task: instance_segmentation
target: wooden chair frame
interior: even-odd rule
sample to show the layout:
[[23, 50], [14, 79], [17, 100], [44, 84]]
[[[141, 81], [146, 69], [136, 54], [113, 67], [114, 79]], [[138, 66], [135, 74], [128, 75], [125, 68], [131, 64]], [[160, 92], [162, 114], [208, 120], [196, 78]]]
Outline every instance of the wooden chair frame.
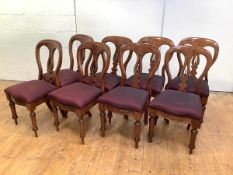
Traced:
[[[153, 66], [151, 67], [147, 81], [147, 90], [150, 97], [151, 93], [150, 82], [153, 74], [155, 73], [158, 68], [160, 61], [160, 53], [158, 49], [156, 49], [152, 46], [147, 44], [138, 43], [136, 44], [127, 44], [121, 47], [119, 51], [119, 55], [118, 60], [119, 63], [122, 76], [120, 85], [122, 86], [125, 84], [126, 78], [126, 70], [127, 64], [123, 64], [123, 56], [125, 51], [135, 52], [137, 56], [137, 60], [135, 65], [134, 68], [135, 78], [134, 78], [132, 87], [135, 88], [139, 88], [139, 80], [140, 74], [142, 70], [142, 60], [144, 55], [148, 53], [152, 53], [158, 58], [153, 60]], [[135, 148], [138, 148], [138, 144], [140, 140], [141, 119], [144, 112], [129, 111], [129, 110], [120, 109], [111, 105], [106, 104], [102, 103], [99, 103], [100, 116], [101, 122], [100, 134], [103, 138], [105, 136], [106, 124], [105, 110], [107, 110], [113, 112], [124, 114], [124, 116], [126, 116], [130, 115], [134, 117], [135, 121], [134, 135], [135, 144]], [[145, 112], [146, 112], [145, 116], [148, 117], [147, 110], [148, 112], [149, 97], [148, 99]], [[128, 57], [129, 60], [132, 57]]]
[[[150, 44], [156, 48], [156, 49], [160, 49], [163, 46], [169, 46], [167, 47], [171, 48], [175, 46], [173, 41], [168, 38], [164, 37], [151, 36], [147, 36], [142, 38], [137, 42], [140, 43], [145, 43]], [[163, 64], [161, 74], [162, 77], [165, 77], [164, 73], [163, 75], [164, 66]], [[152, 62], [154, 55], [152, 54], [150, 59], [150, 63]], [[156, 94], [152, 93], [153, 98], [154, 97], [158, 95], [159, 94]]]
[[[169, 63], [172, 57], [175, 52], [181, 54], [183, 54], [185, 58], [185, 61], [182, 67], [181, 72], [181, 81], [179, 85], [179, 91], [185, 92], [187, 86], [186, 82], [188, 78], [188, 76], [192, 73], [190, 68], [192, 60], [196, 59], [196, 55], [203, 55], [206, 59], [206, 65], [196, 84], [196, 94], [200, 94], [200, 87], [202, 79], [205, 77], [208, 71], [211, 66], [211, 56], [210, 52], [203, 48], [198, 47], [194, 46], [177, 46], [179, 47], [174, 47], [168, 50], [165, 57], [165, 70], [167, 74], [168, 80], [168, 82], [172, 81], [171, 73], [170, 72]], [[154, 126], [155, 126], [157, 122], [158, 116], [161, 116], [167, 119], [190, 124], [192, 126], [191, 133], [190, 143], [189, 146], [190, 150], [190, 154], [192, 154], [192, 152], [195, 147], [195, 142], [198, 131], [197, 129], [201, 127], [202, 120], [195, 120], [188, 116], [175, 116], [157, 109], [149, 108], [149, 113], [150, 117], [149, 122], [149, 132], [148, 136], [149, 142], [152, 142], [152, 139], [154, 135]], [[203, 110], [203, 114], [204, 116], [204, 112]]]
[[36, 114], [35, 111], [36, 107], [45, 102], [45, 103], [49, 103], [49, 99], [47, 97], [45, 98], [41, 98], [41, 99], [36, 101], [32, 103], [26, 103], [23, 101], [17, 100], [15, 99], [6, 92], [5, 92], [8, 102], [9, 100], [9, 104], [11, 111], [12, 115], [12, 119], [14, 119], [16, 125], [18, 125], [18, 121], [17, 120], [18, 116], [16, 110], [15, 104], [22, 106], [24, 106], [28, 109], [30, 113], [29, 115], [31, 119], [32, 125], [32, 129], [34, 132], [35, 137], [38, 137], [37, 131], [38, 129], [36, 118]]
[[[49, 57], [47, 63], [47, 72], [49, 73], [49, 77], [48, 82], [51, 83], [51, 78], [54, 67], [54, 54], [55, 50], [58, 50], [59, 55], [58, 59], [58, 63], [55, 70], [55, 74], [57, 74], [60, 69], [62, 61], [62, 48], [61, 43], [55, 40], [42, 40], [36, 45], [35, 56], [36, 54], [36, 59], [39, 71], [39, 75], [38, 78], [39, 80], [43, 80], [43, 70], [40, 59], [40, 49], [42, 46], [46, 46], [48, 48], [49, 52]], [[9, 105], [11, 109], [12, 114], [12, 118], [14, 119], [16, 126], [18, 123], [17, 119], [18, 117], [16, 110], [15, 104], [19, 105], [24, 106], [29, 110], [32, 123], [32, 130], [34, 131], [35, 137], [38, 137], [37, 131], [38, 129], [35, 110], [37, 106], [43, 103], [46, 103], [49, 109], [52, 110], [52, 108], [47, 97], [45, 98], [40, 99], [32, 103], [26, 103], [23, 101], [15, 99], [11, 95], [6, 92], [5, 92], [7, 100], [9, 101]]]
[[[105, 93], [104, 84], [105, 75], [108, 69], [110, 60], [110, 49], [107, 45], [103, 43], [93, 42], [86, 42], [88, 43], [81, 44], [79, 48], [78, 47], [77, 58], [78, 66], [80, 73], [80, 82], [88, 83], [90, 85], [94, 86], [94, 81], [95, 75], [98, 69], [98, 59], [100, 55], [101, 55], [103, 62], [103, 66], [100, 81], [100, 85], [102, 93]], [[67, 105], [65, 105], [58, 101], [51, 98], [51, 102], [53, 109], [55, 124], [57, 131], [59, 131], [59, 122], [58, 117], [57, 108], [59, 108], [65, 111], [70, 111], [76, 113], [77, 117], [79, 117], [81, 143], [84, 144], [85, 131], [84, 120], [84, 116], [91, 108], [97, 104], [97, 99], [94, 100], [83, 108], [77, 108], [73, 106]], [[86, 49], [91, 51], [87, 59], [87, 61], [83, 68], [83, 59], [82, 54]], [[88, 70], [89, 66], [91, 71], [89, 76], [89, 74]], [[86, 77], [88, 77], [88, 81], [84, 81]]]
[[[209, 47], [213, 48], [214, 52], [212, 56], [211, 63], [212, 61], [211, 66], [214, 64], [218, 57], [219, 51], [219, 46], [217, 42], [213, 40], [207, 38], [195, 37], [187, 37], [189, 38], [184, 38], [184, 39], [180, 41], [179, 45], [189, 45], [193, 46], [202, 47], [204, 48]], [[206, 106], [208, 99], [208, 97], [206, 97], [202, 96], [201, 98], [204, 110], [206, 107], [204, 106]], [[182, 61], [178, 54], [178, 57], [180, 65], [179, 64], [181, 70], [182, 65]], [[200, 61], [197, 61], [195, 66], [195, 63], [193, 63], [193, 67], [197, 67], [195, 68], [197, 69], [199, 62]], [[205, 77], [205, 80], [208, 81], [208, 71]], [[199, 57], [198, 55], [197, 57]], [[179, 73], [178, 74], [179, 76]]]
[[[115, 51], [112, 58], [113, 60], [113, 64], [111, 69], [111, 71], [112, 69], [111, 74], [116, 75], [117, 75], [117, 66], [119, 65], [118, 62], [118, 58], [120, 46], [121, 48], [123, 45], [133, 43], [132, 40], [126, 37], [120, 36], [108, 36], [106, 37], [102, 40], [102, 43], [106, 43], [104, 44], [110, 43], [114, 44], [115, 48]], [[109, 120], [109, 124], [111, 124], [112, 112], [110, 111], [108, 111], [108, 115], [107, 115]], [[132, 55], [132, 53], [128, 53], [130, 54], [127, 56], [131, 57]], [[125, 118], [126, 119], [128, 119], [126, 115]]]
[[[55, 40], [51, 40], [47, 39], [48, 40], [43, 40], [39, 42], [36, 46], [36, 52], [35, 50], [37, 64], [38, 66], [39, 72], [38, 79], [40, 80], [44, 80], [52, 84], [54, 84], [58, 87], [60, 87], [60, 80], [58, 74], [60, 70], [62, 63], [62, 57], [63, 53], [62, 51], [62, 47], [61, 43]], [[42, 46], [46, 46], [48, 48], [49, 52], [49, 56], [47, 62], [47, 69], [46, 73], [48, 74], [48, 77], [44, 77], [44, 75], [40, 57], [40, 50]], [[57, 49], [58, 51], [58, 61], [56, 67], [54, 71], [54, 54]], [[54, 73], [56, 78], [54, 83]]]
[[[88, 42], [93, 42], [94, 40], [93, 38], [87, 35], [79, 34], [72, 36], [69, 41], [69, 48], [70, 64], [70, 70], [73, 70], [74, 68], [74, 58], [73, 49], [73, 45], [75, 41], [79, 41], [82, 44]], [[81, 59], [85, 59], [85, 53], [82, 53], [81, 57], [83, 58]]]

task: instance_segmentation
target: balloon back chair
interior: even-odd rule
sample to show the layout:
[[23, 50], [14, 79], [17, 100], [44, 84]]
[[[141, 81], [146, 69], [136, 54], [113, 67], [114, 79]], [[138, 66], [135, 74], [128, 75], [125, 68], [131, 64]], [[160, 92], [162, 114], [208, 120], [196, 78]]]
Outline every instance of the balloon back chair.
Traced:
[[[17, 84], [9, 87], [4, 90], [10, 106], [12, 114], [12, 117], [15, 121], [16, 126], [18, 124], [17, 120], [18, 116], [16, 112], [15, 104], [19, 105], [24, 106], [29, 110], [32, 123], [32, 128], [36, 137], [38, 136], [37, 131], [38, 130], [35, 110], [37, 106], [43, 103], [46, 103], [50, 109], [51, 111], [51, 108], [47, 94], [52, 91], [56, 89], [56, 87], [50, 83], [54, 80], [52, 80], [53, 75], [52, 77], [53, 72], [58, 75], [61, 65], [62, 61], [62, 47], [60, 43], [60, 42], [53, 40], [42, 40], [37, 44], [36, 49], [36, 57], [39, 69], [39, 80], [33, 80]], [[40, 60], [39, 52], [39, 48], [43, 46], [45, 46], [48, 48], [49, 52], [49, 56], [47, 64], [47, 69], [48, 75], [46, 81], [44, 81], [43, 72], [43, 71]], [[57, 49], [58, 51], [58, 63], [55, 70], [53, 71], [54, 68], [54, 53]]]
[[[73, 69], [74, 65], [73, 46], [73, 45], [75, 41], [79, 41], [81, 44], [87, 42], [93, 41], [93, 40], [90, 36], [78, 34], [71, 37], [69, 43], [70, 66], [70, 68], [68, 69], [62, 69], [60, 70], [62, 62], [62, 50], [59, 54], [58, 63], [56, 68], [54, 71], [54, 54], [52, 51], [48, 42], [52, 41], [50, 40], [44, 40], [38, 43], [36, 47], [36, 57], [39, 70], [39, 79], [42, 79], [51, 83], [57, 86], [58, 87], [63, 87], [65, 86], [73, 83], [79, 81], [79, 74], [75, 71]], [[49, 50], [49, 55], [47, 63], [47, 72], [44, 73], [43, 70], [41, 63], [40, 56], [40, 50], [42, 46], [47, 46]]]
[[[139, 40], [138, 43], [141, 43], [150, 44], [153, 46], [157, 49], [159, 49], [164, 46], [168, 46], [169, 48], [174, 47], [174, 45], [173, 41], [169, 39], [164, 37], [148, 36], [149, 37], [144, 37]], [[152, 94], [150, 95], [154, 96], [158, 95], [163, 89], [165, 81], [165, 77], [161, 75], [153, 75], [151, 81], [151, 88]], [[146, 86], [145, 82], [148, 76], [148, 73], [143, 72], [140, 76], [140, 82], [141, 82], [139, 87], [142, 89], [146, 90]], [[131, 84], [133, 79], [134, 79], [134, 75], [133, 75], [126, 80], [126, 84], [129, 85]], [[154, 57], [153, 53], [150, 58], [150, 64], [152, 64]], [[165, 59], [161, 59], [163, 60]], [[161, 61], [163, 62], [165, 61]]]
[[[71, 111], [75, 113], [79, 118], [81, 143], [84, 144], [85, 130], [84, 120], [84, 116], [92, 107], [96, 105], [98, 97], [105, 92], [104, 84], [105, 76], [109, 66], [110, 58], [110, 48], [106, 44], [97, 42], [88, 42], [80, 45], [78, 49], [77, 56], [78, 65], [80, 76], [80, 81], [67, 86], [63, 87], [52, 92], [49, 95], [53, 109], [55, 124], [57, 131], [59, 130], [59, 122], [58, 118], [57, 107], [65, 111]], [[98, 69], [98, 60], [102, 60], [103, 63], [102, 72], [100, 76], [100, 88], [95, 87], [95, 75]], [[90, 51], [89, 55], [83, 60], [82, 54], [87, 50]]]
[[[121, 76], [117, 75], [117, 67], [119, 66], [118, 62], [118, 58], [119, 52], [120, 47], [126, 44], [132, 43], [132, 40], [126, 37], [120, 36], [106, 36], [102, 41], [102, 43], [107, 43], [105, 44], [112, 43], [115, 47], [115, 51], [113, 55], [112, 53], [112, 64], [111, 73], [107, 73], [105, 79], [105, 89], [108, 91], [118, 86], [119, 86], [120, 82]], [[108, 115], [109, 123], [111, 124], [112, 113], [109, 111], [108, 110]], [[128, 57], [131, 57], [132, 55], [132, 53], [129, 53]], [[99, 86], [99, 81], [97, 81], [97, 86]], [[99, 76], [96, 77], [99, 78]]]
[[[148, 111], [149, 100], [151, 93], [151, 89], [150, 84], [152, 76], [156, 71], [159, 65], [160, 61], [160, 54], [159, 50], [150, 45], [141, 43], [133, 44], [132, 43], [124, 45], [120, 48], [119, 53], [118, 59], [122, 75], [121, 80], [120, 86], [117, 87], [107, 92], [98, 98], [100, 114], [101, 122], [100, 134], [104, 137], [105, 133], [106, 124], [105, 111], [106, 110], [113, 112], [121, 113], [125, 115], [131, 115], [134, 117], [135, 121], [134, 133], [135, 147], [138, 148], [138, 144], [140, 140], [140, 136], [141, 120], [143, 113]], [[126, 76], [126, 72], [127, 64], [124, 64], [123, 57], [124, 53], [129, 52], [134, 52], [137, 56], [136, 62], [134, 66], [134, 78], [131, 87], [125, 86]], [[151, 53], [155, 55], [155, 59], [152, 62], [147, 79], [146, 83], [147, 91], [143, 90], [139, 88], [140, 84], [140, 75], [142, 72], [142, 61], [144, 57], [147, 53]], [[134, 57], [128, 57], [126, 62], [128, 62]]]
[[[179, 45], [187, 45], [200, 47], [208, 49], [209, 48], [210, 48], [214, 51], [213, 52], [211, 59], [211, 66], [214, 64], [218, 56], [219, 50], [219, 46], [217, 42], [213, 40], [205, 38], [193, 37], [189, 37], [180, 41]], [[208, 73], [207, 73], [204, 79], [201, 83], [200, 94], [201, 99], [203, 108], [205, 109], [207, 107], [205, 107], [207, 103], [209, 94], [208, 75]], [[183, 64], [182, 60], [178, 54], [179, 66], [179, 70], [177, 76], [172, 80], [170, 84], [167, 84], [166, 89], [172, 89], [177, 90], [180, 82], [180, 72], [182, 68]], [[190, 75], [189, 79], [187, 82], [187, 91], [193, 93], [195, 93], [195, 83], [197, 80], [196, 76]], [[191, 63], [192, 65], [193, 71], [199, 67], [200, 61], [199, 55], [196, 55], [197, 59]]]
[[[165, 71], [167, 75], [168, 79], [168, 85], [173, 79], [171, 73], [169, 64], [174, 54], [177, 53], [184, 56], [184, 62], [180, 71], [180, 81], [178, 90], [165, 90], [154, 99], [151, 102], [149, 106], [149, 113], [150, 117], [149, 122], [149, 141], [152, 142], [152, 138], [154, 135], [153, 131], [157, 121], [158, 117], [162, 117], [173, 120], [190, 124], [192, 128], [191, 131], [191, 135], [189, 147], [190, 149], [190, 155], [195, 147], [195, 142], [197, 133], [198, 133], [197, 129], [200, 128], [203, 118], [204, 112], [199, 94], [200, 94], [201, 83], [207, 74], [210, 67], [212, 63], [211, 56], [210, 52], [203, 48], [194, 46], [178, 46], [169, 49], [166, 54], [165, 59]], [[203, 70], [195, 83], [195, 93], [191, 93], [187, 92], [187, 83], [189, 76], [194, 73], [191, 68], [193, 60], [197, 59], [196, 55], [200, 55], [203, 57], [199, 57], [206, 60], [206, 64]]]

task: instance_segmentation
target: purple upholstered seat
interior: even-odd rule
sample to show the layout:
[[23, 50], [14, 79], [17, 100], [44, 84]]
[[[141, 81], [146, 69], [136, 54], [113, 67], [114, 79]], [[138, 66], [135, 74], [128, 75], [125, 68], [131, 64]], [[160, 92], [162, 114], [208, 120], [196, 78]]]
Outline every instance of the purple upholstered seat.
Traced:
[[177, 91], [173, 90], [166, 90], [160, 94], [154, 99], [151, 102], [149, 106], [154, 109], [160, 110], [169, 114], [179, 116], [186, 116], [195, 119], [200, 120], [203, 118], [203, 114], [201, 101], [199, 96], [195, 94], [184, 92]]
[[56, 87], [42, 80], [33, 80], [29, 81], [17, 84], [9, 87], [5, 89], [5, 92], [14, 98], [15, 100], [24, 102], [25, 103], [31, 103], [46, 97], [48, 93], [56, 89]]
[[[200, 92], [200, 96], [207, 97], [209, 96], [209, 89], [208, 82], [204, 80], [202, 80], [201, 85]], [[195, 86], [197, 79], [195, 78], [190, 78], [189, 80], [188, 78], [187, 85], [187, 92], [194, 93], [195, 93]], [[174, 78], [171, 83], [166, 86], [166, 89], [170, 89], [177, 90], [179, 86], [180, 80], [180, 79], [178, 76]]]
[[106, 104], [122, 109], [136, 111], [141, 112], [144, 110], [146, 103], [148, 99], [148, 92], [143, 90], [129, 87], [125, 86], [119, 86], [115, 88], [104, 94], [98, 98], [98, 102]]
[[60, 80], [61, 84], [61, 87], [74, 83], [79, 81], [79, 73], [75, 71], [68, 69], [63, 69], [59, 71]]
[[[76, 72], [72, 70], [68, 69], [63, 69], [59, 71], [59, 77], [60, 79], [61, 87], [74, 83], [79, 81], [79, 74]], [[43, 76], [45, 80], [49, 80], [48, 73], [45, 73]], [[53, 81], [55, 82], [55, 78]], [[55, 77], [55, 75], [52, 76]]]
[[[151, 89], [153, 94], [159, 94], [162, 90], [164, 85], [165, 79], [164, 77], [157, 75], [153, 75], [152, 79], [151, 80]], [[146, 90], [146, 80], [148, 76], [148, 74], [146, 73], [142, 73], [140, 77], [140, 82], [139, 86], [141, 90], [142, 89]], [[128, 86], [131, 86], [132, 85], [133, 77], [135, 76], [132, 76], [127, 79], [125, 84]]]
[[79, 82], [66, 86], [49, 93], [49, 97], [52, 99], [54, 99], [59, 102], [65, 105], [73, 106], [77, 108], [82, 108], [87, 105], [101, 94], [101, 90], [99, 88], [95, 87]]
[[[116, 87], [120, 84], [121, 77], [118, 76], [110, 73], [106, 73], [105, 79], [105, 83], [104, 86], [107, 91], [108, 91]], [[100, 77], [101, 73], [97, 73], [96, 76], [96, 86], [99, 87], [100, 87]]]

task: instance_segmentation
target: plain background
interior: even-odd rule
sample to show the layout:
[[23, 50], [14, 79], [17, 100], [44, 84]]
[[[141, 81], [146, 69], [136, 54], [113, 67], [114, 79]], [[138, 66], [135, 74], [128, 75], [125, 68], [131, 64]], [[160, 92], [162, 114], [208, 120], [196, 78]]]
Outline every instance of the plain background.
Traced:
[[164, 36], [170, 38], [177, 44], [181, 39], [191, 36], [207, 37], [215, 40], [219, 43], [220, 51], [218, 59], [209, 72], [209, 82], [211, 90], [233, 92], [233, 60], [232, 56], [233, 42], [233, 13], [232, 9], [233, 5], [233, 1], [221, 0], [128, 0], [49, 0], [51, 1], [43, 0], [0, 0], [0, 79], [13, 80], [25, 80], [36, 79], [38, 75], [38, 71], [35, 59], [35, 46], [37, 42], [43, 39], [56, 39], [62, 42], [64, 55], [63, 58], [63, 67], [68, 69], [69, 65], [68, 48], [67, 48], [69, 39], [73, 34], [80, 33], [90, 35], [97, 41], [101, 41], [103, 37], [110, 35], [120, 35], [129, 37], [135, 42], [143, 36]]

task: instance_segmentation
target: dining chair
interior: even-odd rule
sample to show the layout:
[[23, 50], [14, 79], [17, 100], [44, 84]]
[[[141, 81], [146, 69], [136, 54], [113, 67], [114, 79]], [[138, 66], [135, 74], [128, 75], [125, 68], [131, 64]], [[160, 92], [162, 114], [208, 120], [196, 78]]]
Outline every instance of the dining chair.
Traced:
[[[57, 88], [53, 85], [49, 83], [51, 83], [51, 73], [54, 67], [54, 53], [57, 49], [59, 55], [58, 58], [58, 63], [55, 70], [55, 74], [57, 74], [60, 68], [62, 60], [62, 47], [60, 43], [60, 42], [53, 40], [43, 40], [38, 43], [36, 49], [36, 55], [38, 65], [40, 66], [39, 71], [39, 80], [33, 80], [17, 84], [9, 87], [4, 90], [5, 93], [11, 109], [12, 114], [12, 118], [14, 119], [16, 126], [18, 123], [17, 119], [18, 117], [16, 110], [15, 104], [19, 105], [24, 106], [29, 110], [32, 123], [32, 128], [36, 137], [38, 136], [37, 132], [38, 128], [36, 119], [36, 115], [35, 110], [37, 106], [43, 103], [46, 103], [49, 108], [52, 109], [51, 108], [47, 94]], [[49, 50], [49, 54], [48, 65], [50, 65], [47, 70], [48, 74], [48, 79], [45, 80], [47, 81], [42, 80], [43, 78], [43, 73], [41, 63], [39, 59], [38, 58], [37, 51], [38, 53], [38, 47], [43, 45], [47, 47]]]
[[[62, 50], [59, 54], [58, 62], [57, 66], [60, 68], [56, 68], [54, 71], [54, 53], [50, 52], [52, 51], [49, 47], [49, 43], [55, 41], [53, 40], [43, 40], [37, 44], [36, 49], [36, 57], [39, 70], [39, 79], [42, 79], [51, 83], [57, 86], [58, 87], [63, 87], [65, 86], [73, 83], [79, 81], [79, 74], [75, 71], [73, 70], [74, 64], [73, 46], [75, 42], [80, 42], [81, 44], [87, 42], [93, 41], [93, 40], [90, 36], [79, 34], [78, 34], [71, 37], [69, 43], [70, 66], [70, 68], [68, 69], [59, 69], [61, 68], [63, 54], [62, 56]], [[49, 56], [47, 64], [47, 72], [44, 73], [43, 70], [41, 63], [40, 55], [40, 51], [42, 47], [43, 46], [47, 46], [49, 50]]]
[[[173, 80], [170, 68], [171, 67], [170, 62], [172, 60], [174, 53], [177, 53], [184, 56], [184, 61], [182, 67], [180, 71], [180, 81], [178, 90], [166, 90], [161, 93], [154, 99], [153, 99], [149, 105], [149, 117], [150, 115], [149, 124], [149, 135], [148, 133], [149, 142], [151, 142], [154, 135], [154, 126], [156, 125], [158, 117], [162, 117], [179, 122], [187, 123], [191, 125], [192, 129], [191, 130], [190, 145], [189, 143], [190, 155], [195, 147], [196, 136], [200, 127], [202, 123], [204, 113], [204, 109], [202, 107], [202, 103], [199, 94], [200, 94], [201, 84], [202, 80], [205, 78], [212, 63], [211, 60], [211, 56], [210, 52], [203, 48], [195, 46], [188, 46], [184, 45], [171, 48], [168, 50], [165, 56], [165, 71], [167, 75], [168, 79], [168, 84]], [[197, 79], [195, 83], [195, 93], [191, 93], [187, 92], [187, 83], [189, 76], [193, 74], [191, 67], [193, 62], [197, 59], [196, 55], [200, 55], [200, 59], [206, 60], [204, 68], [202, 72]]]
[[[214, 64], [218, 56], [219, 50], [219, 46], [217, 42], [213, 40], [205, 38], [195, 37], [187, 37], [189, 38], [184, 38], [184, 39], [180, 41], [179, 45], [188, 45], [206, 48], [207, 49], [210, 51], [212, 48], [213, 52], [211, 59], [211, 66]], [[204, 108], [205, 110], [208, 99], [209, 93], [208, 77], [208, 73], [207, 73], [204, 79], [201, 83], [200, 94], [201, 99], [203, 108]], [[179, 70], [177, 76], [172, 80], [170, 84], [167, 84], [166, 89], [172, 89], [177, 90], [180, 82], [180, 69], [181, 71], [183, 65], [182, 60], [178, 54], [177, 56], [179, 60]], [[196, 75], [190, 75], [189, 79], [187, 82], [187, 91], [193, 93], [195, 93], [195, 83], [197, 80], [198, 79], [194, 76]], [[195, 62], [192, 62], [192, 67], [194, 73], [198, 67], [200, 63], [200, 60], [199, 55], [196, 55], [197, 59]]]
[[[97, 42], [88, 42], [80, 45], [78, 49], [77, 56], [78, 68], [80, 75], [80, 81], [64, 87], [58, 89], [48, 94], [50, 99], [53, 109], [55, 124], [57, 131], [59, 130], [59, 122], [58, 118], [57, 107], [65, 111], [70, 111], [75, 113], [79, 118], [81, 143], [84, 144], [85, 131], [84, 116], [92, 107], [96, 105], [98, 97], [105, 92], [104, 84], [105, 76], [109, 66], [110, 58], [110, 48], [106, 44]], [[102, 60], [103, 63], [101, 76], [100, 81], [100, 88], [95, 87], [95, 75], [98, 69], [98, 60]], [[89, 51], [89, 55], [83, 60], [82, 54], [87, 51]]]
[[[110, 43], [114, 45], [115, 49], [114, 54], [110, 54], [112, 55], [111, 61], [112, 59], [112, 62], [111, 73], [106, 73], [105, 80], [105, 87], [106, 91], [108, 91], [118, 86], [120, 83], [121, 76], [117, 74], [117, 67], [119, 66], [118, 62], [118, 58], [119, 52], [120, 47], [126, 44], [132, 43], [132, 40], [126, 37], [120, 36], [107, 36], [102, 40], [102, 44], [103, 43], [109, 44]], [[109, 120], [109, 124], [111, 124], [111, 121], [112, 115], [111, 111], [108, 111], [108, 115], [107, 115]], [[96, 84], [98, 88], [99, 86], [99, 78], [100, 73], [97, 74], [97, 79]], [[132, 55], [132, 53], [129, 53], [128, 57], [131, 57]]]
[[[144, 37], [139, 40], [138, 43], [143, 43], [150, 44], [156, 48], [156, 49], [160, 49], [165, 46], [168, 46], [168, 48], [174, 47], [174, 45], [173, 41], [168, 38], [162, 37], [150, 36], [146, 36], [148, 37]], [[165, 81], [165, 79], [164, 75], [160, 74], [162, 75], [154, 75], [152, 76], [151, 85], [152, 96], [154, 97], [160, 93], [163, 89]], [[146, 90], [146, 84], [145, 84], [148, 73], [143, 72], [140, 76], [140, 83], [139, 87], [142, 89]], [[127, 79], [126, 82], [127, 85], [130, 85], [134, 78], [134, 75], [133, 75]], [[150, 58], [150, 64], [151, 64], [154, 58], [154, 57], [153, 53]], [[162, 65], [163, 63], [165, 61], [162, 61]], [[161, 59], [164, 60], [164, 59], [165, 58]]]
[[[118, 61], [120, 66], [121, 73], [122, 75], [120, 85], [102, 95], [98, 98], [100, 114], [101, 124], [100, 132], [101, 136], [105, 136], [106, 123], [105, 110], [120, 113], [126, 115], [132, 115], [135, 120], [134, 133], [135, 147], [138, 148], [138, 144], [140, 140], [141, 119], [144, 112], [147, 113], [148, 106], [151, 93], [151, 89], [150, 85], [151, 79], [158, 67], [160, 62], [160, 54], [159, 50], [150, 45], [146, 44], [139, 43], [131, 44], [126, 44], [121, 47], [119, 51]], [[124, 53], [129, 52], [133, 52], [137, 55], [136, 62], [134, 66], [134, 79], [131, 87], [125, 86], [126, 74], [127, 65], [123, 63], [123, 57]], [[146, 83], [147, 87], [147, 91], [143, 90], [139, 88], [140, 80], [140, 75], [142, 71], [142, 61], [144, 57], [147, 53], [151, 53], [155, 55], [155, 59], [152, 62], [147, 79]], [[134, 57], [127, 57], [129, 59], [136, 58]], [[128, 62], [131, 60], [126, 60]], [[144, 115], [147, 116], [147, 114]]]

